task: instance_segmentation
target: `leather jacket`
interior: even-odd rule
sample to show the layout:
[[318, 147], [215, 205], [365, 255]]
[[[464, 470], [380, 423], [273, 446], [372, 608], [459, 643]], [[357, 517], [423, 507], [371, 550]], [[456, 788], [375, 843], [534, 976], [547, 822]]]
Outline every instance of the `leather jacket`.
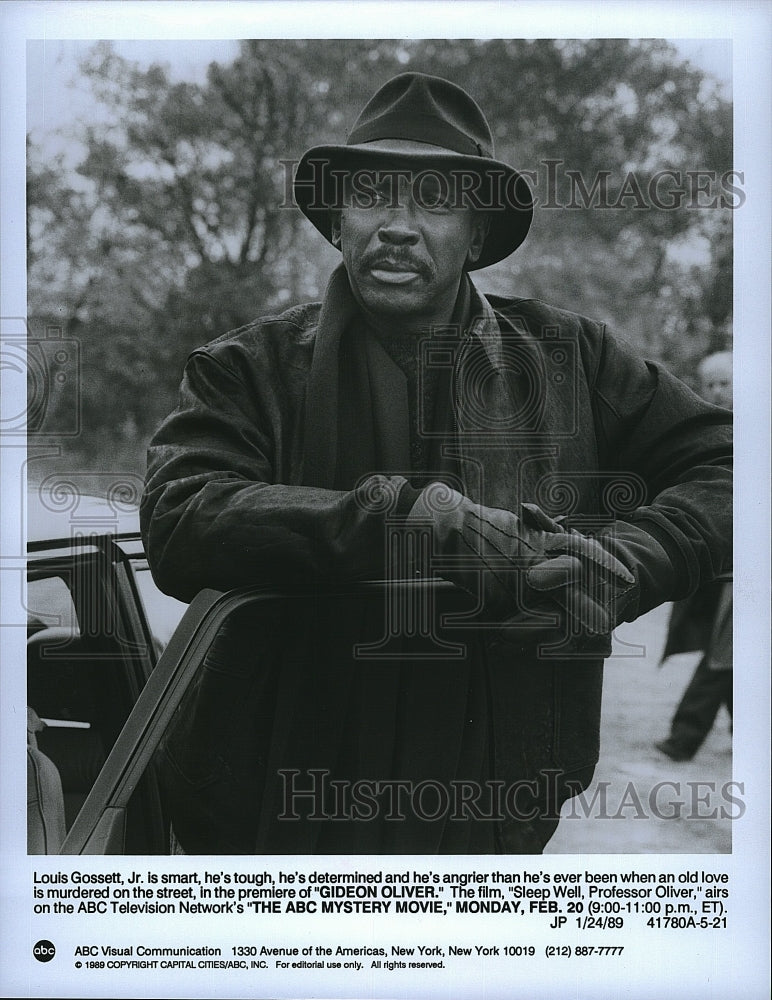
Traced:
[[[148, 559], [160, 589], [184, 601], [205, 587], [331, 585], [384, 576], [385, 532], [410, 476], [404, 378], [387, 357], [365, 358], [372, 423], [368, 430], [341, 421], [354, 354], [348, 349], [356, 315], [344, 273], [338, 268], [322, 303], [297, 306], [278, 316], [260, 319], [193, 352], [185, 369], [178, 408], [166, 419], [151, 442], [141, 520]], [[471, 325], [451, 342], [441, 331], [427, 340], [426, 361], [446, 367], [450, 377], [452, 425], [441, 447], [444, 470], [474, 501], [515, 510], [525, 500], [584, 529], [616, 519], [642, 526], [665, 549], [674, 568], [670, 593], [643, 587], [633, 617], [663, 602], [684, 598], [731, 565], [731, 413], [706, 403], [660, 366], [641, 359], [599, 323], [535, 300], [485, 297], [473, 291]], [[258, 850], [267, 852], [539, 850], [554, 829], [560, 802], [589, 783], [598, 757], [603, 659], [611, 643], [566, 642], [550, 654], [495, 642], [486, 634], [455, 684], [465, 688], [456, 726], [441, 727], [435, 740], [402, 752], [425, 776], [452, 780], [471, 740], [471, 774], [511, 782], [558, 774], [548, 805], [548, 822], [502, 821], [493, 840], [482, 842], [454, 827], [425, 824], [402, 842], [336, 830], [335, 840], [286, 825], [260, 823], [259, 812], [270, 799], [265, 771], [272, 736], [262, 733], [263, 752], [211, 751], [223, 763], [218, 775], [196, 776], [187, 748], [211, 738], [213, 704], [225, 713], [237, 702], [247, 713], [237, 725], [252, 728], [256, 701], [268, 697], [248, 675], [224, 694], [211, 677], [198, 696], [209, 704], [205, 723], [190, 709], [167, 744], [167, 785], [178, 799], [175, 827], [187, 850], [209, 852]], [[359, 711], [359, 740], [367, 730], [402, 747], [414, 738], [382, 718], [388, 698], [382, 689], [357, 709], [339, 686], [364, 683], [359, 672], [320, 691], [314, 674], [312, 698], [331, 707], [342, 732]], [[290, 765], [333, 767], [343, 751], [337, 737], [308, 737], [312, 706], [300, 709], [304, 687], [295, 680], [291, 701], [308, 746], [286, 756]], [[423, 693], [413, 692], [415, 718], [433, 718], [455, 696], [439, 667]], [[368, 433], [374, 442], [356, 461], [348, 460]], [[258, 802], [244, 827], [244, 801]], [[384, 490], [394, 493], [392, 508], [379, 502]], [[388, 680], [392, 694], [407, 682]]]

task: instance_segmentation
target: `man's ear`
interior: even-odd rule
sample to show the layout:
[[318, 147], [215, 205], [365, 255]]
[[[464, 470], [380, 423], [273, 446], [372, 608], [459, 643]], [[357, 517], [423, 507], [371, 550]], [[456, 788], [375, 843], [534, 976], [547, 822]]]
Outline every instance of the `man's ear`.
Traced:
[[341, 243], [341, 213], [334, 211], [330, 212], [331, 226], [331, 243], [338, 249], [340, 249]]
[[476, 263], [480, 256], [490, 228], [490, 219], [488, 214], [483, 212], [476, 212], [473, 221], [473, 229], [471, 237], [470, 244], [467, 254], [467, 266]]

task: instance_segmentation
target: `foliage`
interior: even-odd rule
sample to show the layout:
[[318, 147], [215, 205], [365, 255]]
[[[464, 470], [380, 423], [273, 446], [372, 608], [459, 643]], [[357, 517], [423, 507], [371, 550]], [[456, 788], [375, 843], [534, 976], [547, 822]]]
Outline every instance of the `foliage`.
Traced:
[[[184, 360], [191, 349], [255, 317], [322, 294], [327, 275], [338, 257], [287, 201], [291, 164], [312, 144], [342, 140], [365, 100], [385, 79], [408, 68], [449, 77], [470, 91], [490, 118], [499, 157], [531, 172], [540, 205], [530, 237], [518, 254], [478, 276], [483, 290], [537, 297], [601, 319], [689, 380], [699, 355], [728, 345], [732, 303], [731, 207], [690, 207], [687, 195], [676, 211], [653, 206], [646, 186], [657, 171], [671, 169], [686, 189], [686, 171], [713, 171], [712, 193], [731, 166], [731, 109], [702, 73], [681, 62], [666, 42], [506, 40], [483, 41], [257, 40], [243, 42], [232, 64], [211, 63], [205, 83], [175, 82], [160, 64], [143, 69], [118, 56], [109, 42], [92, 47], [81, 69], [102, 109], [102, 118], [80, 126], [83, 154], [75, 172], [41, 160], [30, 147], [28, 196], [29, 310], [34, 329], [56, 323], [81, 341], [84, 428], [71, 461], [95, 469], [116, 458], [141, 471], [147, 438], [173, 404]], [[597, 178], [606, 178], [612, 207], [598, 207]]]

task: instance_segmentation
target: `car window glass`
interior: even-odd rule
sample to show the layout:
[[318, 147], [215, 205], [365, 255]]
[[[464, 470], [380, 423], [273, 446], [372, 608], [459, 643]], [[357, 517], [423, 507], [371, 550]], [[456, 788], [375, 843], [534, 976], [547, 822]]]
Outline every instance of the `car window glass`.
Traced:
[[134, 575], [151, 632], [162, 648], [166, 646], [186, 609], [187, 605], [161, 592], [155, 584], [147, 564], [138, 563], [134, 567], [135, 571]]
[[27, 636], [28, 763], [33, 769], [33, 775], [46, 775], [31, 782], [36, 795], [28, 799], [28, 847], [41, 845], [34, 832], [54, 816], [57, 828], [70, 829], [81, 809], [131, 709], [134, 698], [118, 635], [113, 628], [115, 618], [97, 567], [87, 559], [75, 561], [56, 574], [31, 565], [27, 588], [28, 627]]
[[27, 602], [28, 624], [31, 630], [46, 627], [60, 627], [78, 632], [78, 620], [70, 590], [64, 579], [58, 575], [29, 580], [27, 586]]

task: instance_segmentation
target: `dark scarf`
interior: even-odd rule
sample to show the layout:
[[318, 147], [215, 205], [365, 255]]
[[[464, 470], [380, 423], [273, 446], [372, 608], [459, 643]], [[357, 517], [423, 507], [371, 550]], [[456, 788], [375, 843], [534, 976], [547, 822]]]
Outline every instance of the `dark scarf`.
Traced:
[[[410, 475], [412, 471], [410, 442], [411, 432], [406, 376], [377, 337], [367, 333], [351, 290], [345, 268], [341, 265], [331, 276], [321, 310], [306, 400], [304, 461], [302, 481], [304, 485], [345, 490], [353, 488], [360, 479], [372, 473]], [[453, 432], [449, 411], [451, 386], [449, 370], [443, 369], [438, 380], [432, 424], [432, 430]], [[469, 279], [465, 277], [462, 281], [457, 301], [449, 327], [456, 330], [463, 329], [468, 319], [471, 294]], [[438, 439], [428, 448], [429, 464], [435, 474], [442, 471]]]
[[[471, 658], [351, 660], [350, 651], [357, 638], [383, 635], [383, 608], [370, 602], [358, 605], [353, 602], [341, 619], [315, 631], [324, 659], [303, 677], [284, 678], [281, 717], [284, 746], [293, 746], [293, 766], [328, 767], [337, 775], [351, 779], [410, 775], [413, 780], [432, 779], [448, 784], [459, 775], [481, 777], [487, 773], [486, 700], [479, 671], [473, 669]], [[368, 473], [411, 475], [410, 430], [406, 376], [376, 337], [367, 334], [342, 265], [330, 278], [320, 317], [306, 400], [303, 485], [348, 491]], [[409, 815], [402, 822], [310, 823], [279, 834], [283, 844], [289, 831], [299, 839], [289, 849], [311, 852], [485, 852], [492, 851], [493, 825], [464, 822], [423, 822]], [[443, 369], [432, 426], [452, 431], [450, 369]], [[464, 278], [450, 325], [462, 330], [469, 315], [472, 285]], [[440, 441], [433, 439], [428, 457], [434, 471], [452, 463], [440, 457]], [[260, 849], [280, 850], [271, 835]], [[276, 812], [268, 808], [265, 819]]]

